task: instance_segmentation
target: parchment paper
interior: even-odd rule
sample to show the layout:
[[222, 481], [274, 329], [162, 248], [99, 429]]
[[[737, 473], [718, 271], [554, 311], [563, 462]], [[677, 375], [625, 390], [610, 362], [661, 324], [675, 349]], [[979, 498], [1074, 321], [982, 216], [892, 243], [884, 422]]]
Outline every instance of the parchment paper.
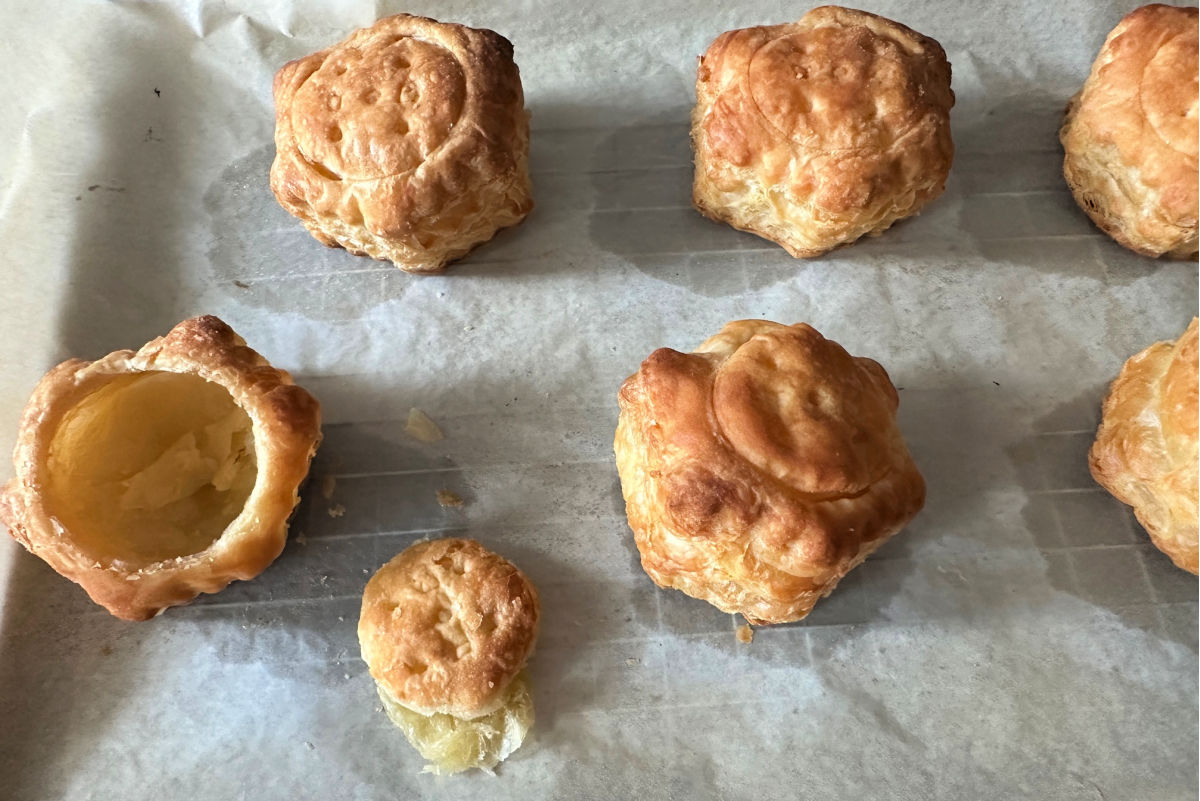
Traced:
[[[943, 42], [954, 68], [956, 160], [946, 194], [916, 219], [822, 259], [796, 262], [772, 244], [705, 220], [691, 210], [688, 128], [696, 56], [724, 29], [797, 19], [808, 7], [785, 3], [591, 2], [252, 3], [6, 2], [0, 9], [5, 102], [0, 105], [0, 231], [7, 281], [0, 308], [0, 448], [11, 448], [22, 404], [41, 373], [62, 358], [138, 346], [191, 314], [216, 313], [321, 399], [328, 424], [286, 552], [261, 576], [140, 625], [117, 622], [38, 560], [5, 542], [0, 654], [0, 795], [10, 799], [362, 799], [431, 798], [1194, 799], [1197, 794], [1197, 586], [1152, 547], [1127, 510], [1090, 481], [1085, 460], [1105, 387], [1129, 354], [1180, 333], [1197, 307], [1196, 265], [1152, 262], [1115, 246], [1078, 211], [1061, 180], [1056, 128], [1105, 35], [1133, 2], [862, 2]], [[880, 360], [901, 389], [901, 426], [930, 487], [925, 511], [800, 624], [758, 630], [751, 645], [734, 640], [735, 618], [652, 584], [639, 568], [610, 455], [618, 384], [656, 346], [689, 350], [730, 319], [806, 320], [853, 352]], [[274, 203], [265, 179], [273, 153], [271, 79], [276, 67], [401, 9], [498, 30], [514, 42], [533, 122], [534, 215], [439, 277], [412, 277], [383, 264], [323, 248]], [[419, 776], [422, 761], [382, 714], [355, 642], [359, 595], [370, 573], [414, 539], [451, 533], [474, 536], [520, 564], [540, 587], [546, 612], [532, 668], [538, 720], [529, 741], [495, 776]], [[402, 431], [410, 407], [430, 413], [447, 439], [424, 445]], [[441, 509], [436, 490], [460, 493], [462, 509]]]

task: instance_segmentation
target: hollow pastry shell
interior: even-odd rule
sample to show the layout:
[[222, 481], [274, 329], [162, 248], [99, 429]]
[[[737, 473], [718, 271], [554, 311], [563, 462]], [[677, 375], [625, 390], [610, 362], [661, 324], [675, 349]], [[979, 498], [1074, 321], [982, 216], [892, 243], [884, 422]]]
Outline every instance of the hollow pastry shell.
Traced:
[[[168, 607], [186, 603], [201, 593], [215, 593], [236, 579], [250, 579], [262, 572], [280, 553], [285, 545], [288, 517], [298, 501], [298, 491], [320, 438], [320, 405], [284, 371], [274, 368], [223, 322], [212, 315], [182, 321], [166, 335], [150, 342], [137, 351], [116, 351], [95, 362], [69, 359], [48, 372], [37, 385], [24, 411], [14, 455], [15, 478], [0, 493], [0, 516], [15, 539], [65, 577], [81, 585], [92, 599], [117, 617], [129, 620], [146, 620]], [[77, 405], [118, 378], [149, 372], [190, 374], [221, 386], [251, 421], [258, 475], [243, 509], [210, 546], [196, 553], [146, 565], [130, 564], [118, 557], [97, 558], [83, 549], [46, 503], [51, 445], [61, 422]]]

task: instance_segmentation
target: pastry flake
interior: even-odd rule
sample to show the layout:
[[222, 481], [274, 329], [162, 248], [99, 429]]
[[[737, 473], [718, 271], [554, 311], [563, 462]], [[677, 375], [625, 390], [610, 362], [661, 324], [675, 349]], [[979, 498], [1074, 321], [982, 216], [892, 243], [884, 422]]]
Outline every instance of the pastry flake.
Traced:
[[778, 243], [796, 258], [814, 257], [866, 235], [878, 235], [899, 219], [911, 216], [942, 193], [954, 154], [948, 114], [954, 103], [950, 66], [939, 43], [892, 21], [868, 13], [832, 6], [813, 9], [796, 23], [728, 31], [717, 38], [699, 60], [691, 136], [695, 156], [694, 205], [703, 215]]
[[660, 586], [678, 589], [730, 613], [741, 613], [753, 625], [801, 620], [852, 569], [909, 521], [923, 506], [925, 486], [895, 423], [898, 396], [884, 369], [872, 360], [853, 356], [806, 324], [788, 326], [761, 320], [733, 321], [689, 355], [665, 348], [653, 352], [621, 387], [619, 420], [614, 447], [628, 517], [645, 571]]
[[408, 272], [437, 273], [503, 228], [519, 223], [532, 209], [532, 191], [528, 171], [529, 125], [520, 78], [509, 40], [493, 32], [403, 14], [382, 19], [330, 48], [286, 64], [274, 78], [276, 156], [269, 179], [276, 199], [322, 243], [391, 262]]
[[1198, 251], [1199, 170], [1197, 97], [1200, 92], [1198, 9], [1149, 4], [1130, 13], [1108, 35], [1080, 92], [1070, 100], [1059, 136], [1065, 152], [1063, 174], [1080, 208], [1102, 229], [1124, 247], [1151, 257], [1194, 259]]
[[97, 361], [67, 360], [42, 377], [25, 409], [14, 454], [15, 477], [0, 494], [0, 517], [16, 540], [64, 576], [81, 585], [95, 602], [122, 619], [143, 620], [204, 593], [218, 592], [235, 579], [253, 579], [279, 555], [286, 541], [287, 521], [320, 438], [320, 405], [285, 372], [274, 368], [219, 319], [207, 316], [186, 320], [137, 351], [117, 351]]
[[1178, 567], [1198, 575], [1198, 507], [1200, 503], [1198, 429], [1200, 422], [1200, 366], [1197, 319], [1195, 318], [1176, 342], [1157, 342], [1128, 360], [1113, 383], [1103, 405], [1102, 420], [1089, 455], [1089, 466], [1093, 477], [1117, 499], [1133, 507], [1134, 513], [1153, 541]]

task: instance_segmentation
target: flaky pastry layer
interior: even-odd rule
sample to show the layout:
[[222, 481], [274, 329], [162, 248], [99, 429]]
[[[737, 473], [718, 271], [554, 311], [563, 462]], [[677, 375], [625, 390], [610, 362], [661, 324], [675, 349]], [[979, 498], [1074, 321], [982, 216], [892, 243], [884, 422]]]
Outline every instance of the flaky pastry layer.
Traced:
[[1125, 247], [1151, 257], [1194, 259], [1198, 251], [1197, 223], [1200, 188], [1198, 150], [1198, 100], [1200, 68], [1197, 9], [1154, 4], [1132, 11], [1110, 32], [1081, 91], [1069, 103], [1060, 136], [1064, 151], [1064, 176], [1076, 200], [1093, 222]]
[[424, 715], [406, 707], [381, 686], [376, 687], [388, 716], [423, 757], [431, 761], [421, 771], [443, 776], [477, 768], [491, 774], [494, 767], [518, 749], [533, 724], [534, 716], [532, 695], [529, 689], [527, 671], [522, 670], [509, 684], [498, 707], [488, 714], [472, 719], [462, 719], [443, 713]]
[[692, 142], [695, 155], [694, 206], [706, 216], [779, 243], [795, 257], [814, 257], [866, 235], [880, 234], [898, 220], [911, 215], [942, 193], [954, 154], [948, 115], [954, 102], [950, 66], [938, 42], [880, 16], [834, 6], [813, 9], [796, 23], [728, 31], [717, 38], [700, 59], [697, 75], [697, 102], [692, 115]]
[[1158, 342], [1127, 360], [1104, 400], [1102, 421], [1088, 459], [1092, 476], [1119, 500], [1133, 507], [1136, 516], [1155, 544], [1180, 567], [1194, 574], [1200, 573], [1198, 557], [1198, 508], [1200, 501], [1198, 466], [1200, 455], [1198, 444], [1200, 365], [1197, 322], [1195, 318], [1176, 342]]
[[676, 588], [729, 612], [742, 613], [752, 624], [798, 621], [854, 567], [909, 521], [924, 504], [924, 481], [913, 463], [894, 420], [899, 398], [884, 369], [872, 360], [853, 356], [805, 324], [789, 326], [758, 320], [732, 322], [689, 355], [665, 348], [653, 352], [619, 392], [620, 415], [614, 446], [628, 517], [645, 571], [659, 586]]
[[[236, 579], [254, 578], [277, 557], [285, 545], [288, 519], [320, 438], [320, 405], [284, 371], [274, 368], [216, 316], [188, 319], [136, 351], [118, 351], [91, 363], [72, 358], [53, 369], [39, 382], [24, 411], [14, 455], [15, 477], [0, 494], [0, 516], [14, 538], [61, 574], [82, 586], [93, 600], [121, 619], [143, 620], [203, 593], [217, 592]], [[197, 421], [176, 417], [184, 411], [202, 416]], [[220, 516], [210, 527], [207, 514]], [[133, 415], [123, 404], [136, 403]]]
[[438, 272], [501, 229], [518, 223], [532, 210], [532, 190], [528, 172], [529, 120], [510, 41], [493, 32], [403, 14], [385, 18], [330, 48], [286, 64], [275, 77], [276, 157], [271, 170], [271, 187], [282, 206], [299, 219], [320, 242], [393, 263], [409, 272]]
[[385, 564], [369, 581], [364, 592], [358, 630], [362, 656], [376, 682], [404, 706], [423, 715], [446, 714], [471, 720], [494, 711], [502, 702], [507, 687], [526, 662], [536, 643], [540, 605], [535, 587], [515, 565], [470, 539], [442, 539], [418, 542]]

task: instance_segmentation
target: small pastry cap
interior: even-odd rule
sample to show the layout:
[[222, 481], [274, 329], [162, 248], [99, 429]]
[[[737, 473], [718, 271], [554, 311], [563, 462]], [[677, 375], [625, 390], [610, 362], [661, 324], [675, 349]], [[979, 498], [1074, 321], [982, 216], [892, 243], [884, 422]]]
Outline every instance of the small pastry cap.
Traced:
[[405, 707], [426, 716], [441, 713], [468, 720], [494, 712], [535, 646], [540, 610], [538, 595], [530, 580], [512, 563], [469, 539], [441, 539], [416, 543], [388, 562], [370, 579], [364, 592], [358, 630], [362, 656], [379, 687]]

